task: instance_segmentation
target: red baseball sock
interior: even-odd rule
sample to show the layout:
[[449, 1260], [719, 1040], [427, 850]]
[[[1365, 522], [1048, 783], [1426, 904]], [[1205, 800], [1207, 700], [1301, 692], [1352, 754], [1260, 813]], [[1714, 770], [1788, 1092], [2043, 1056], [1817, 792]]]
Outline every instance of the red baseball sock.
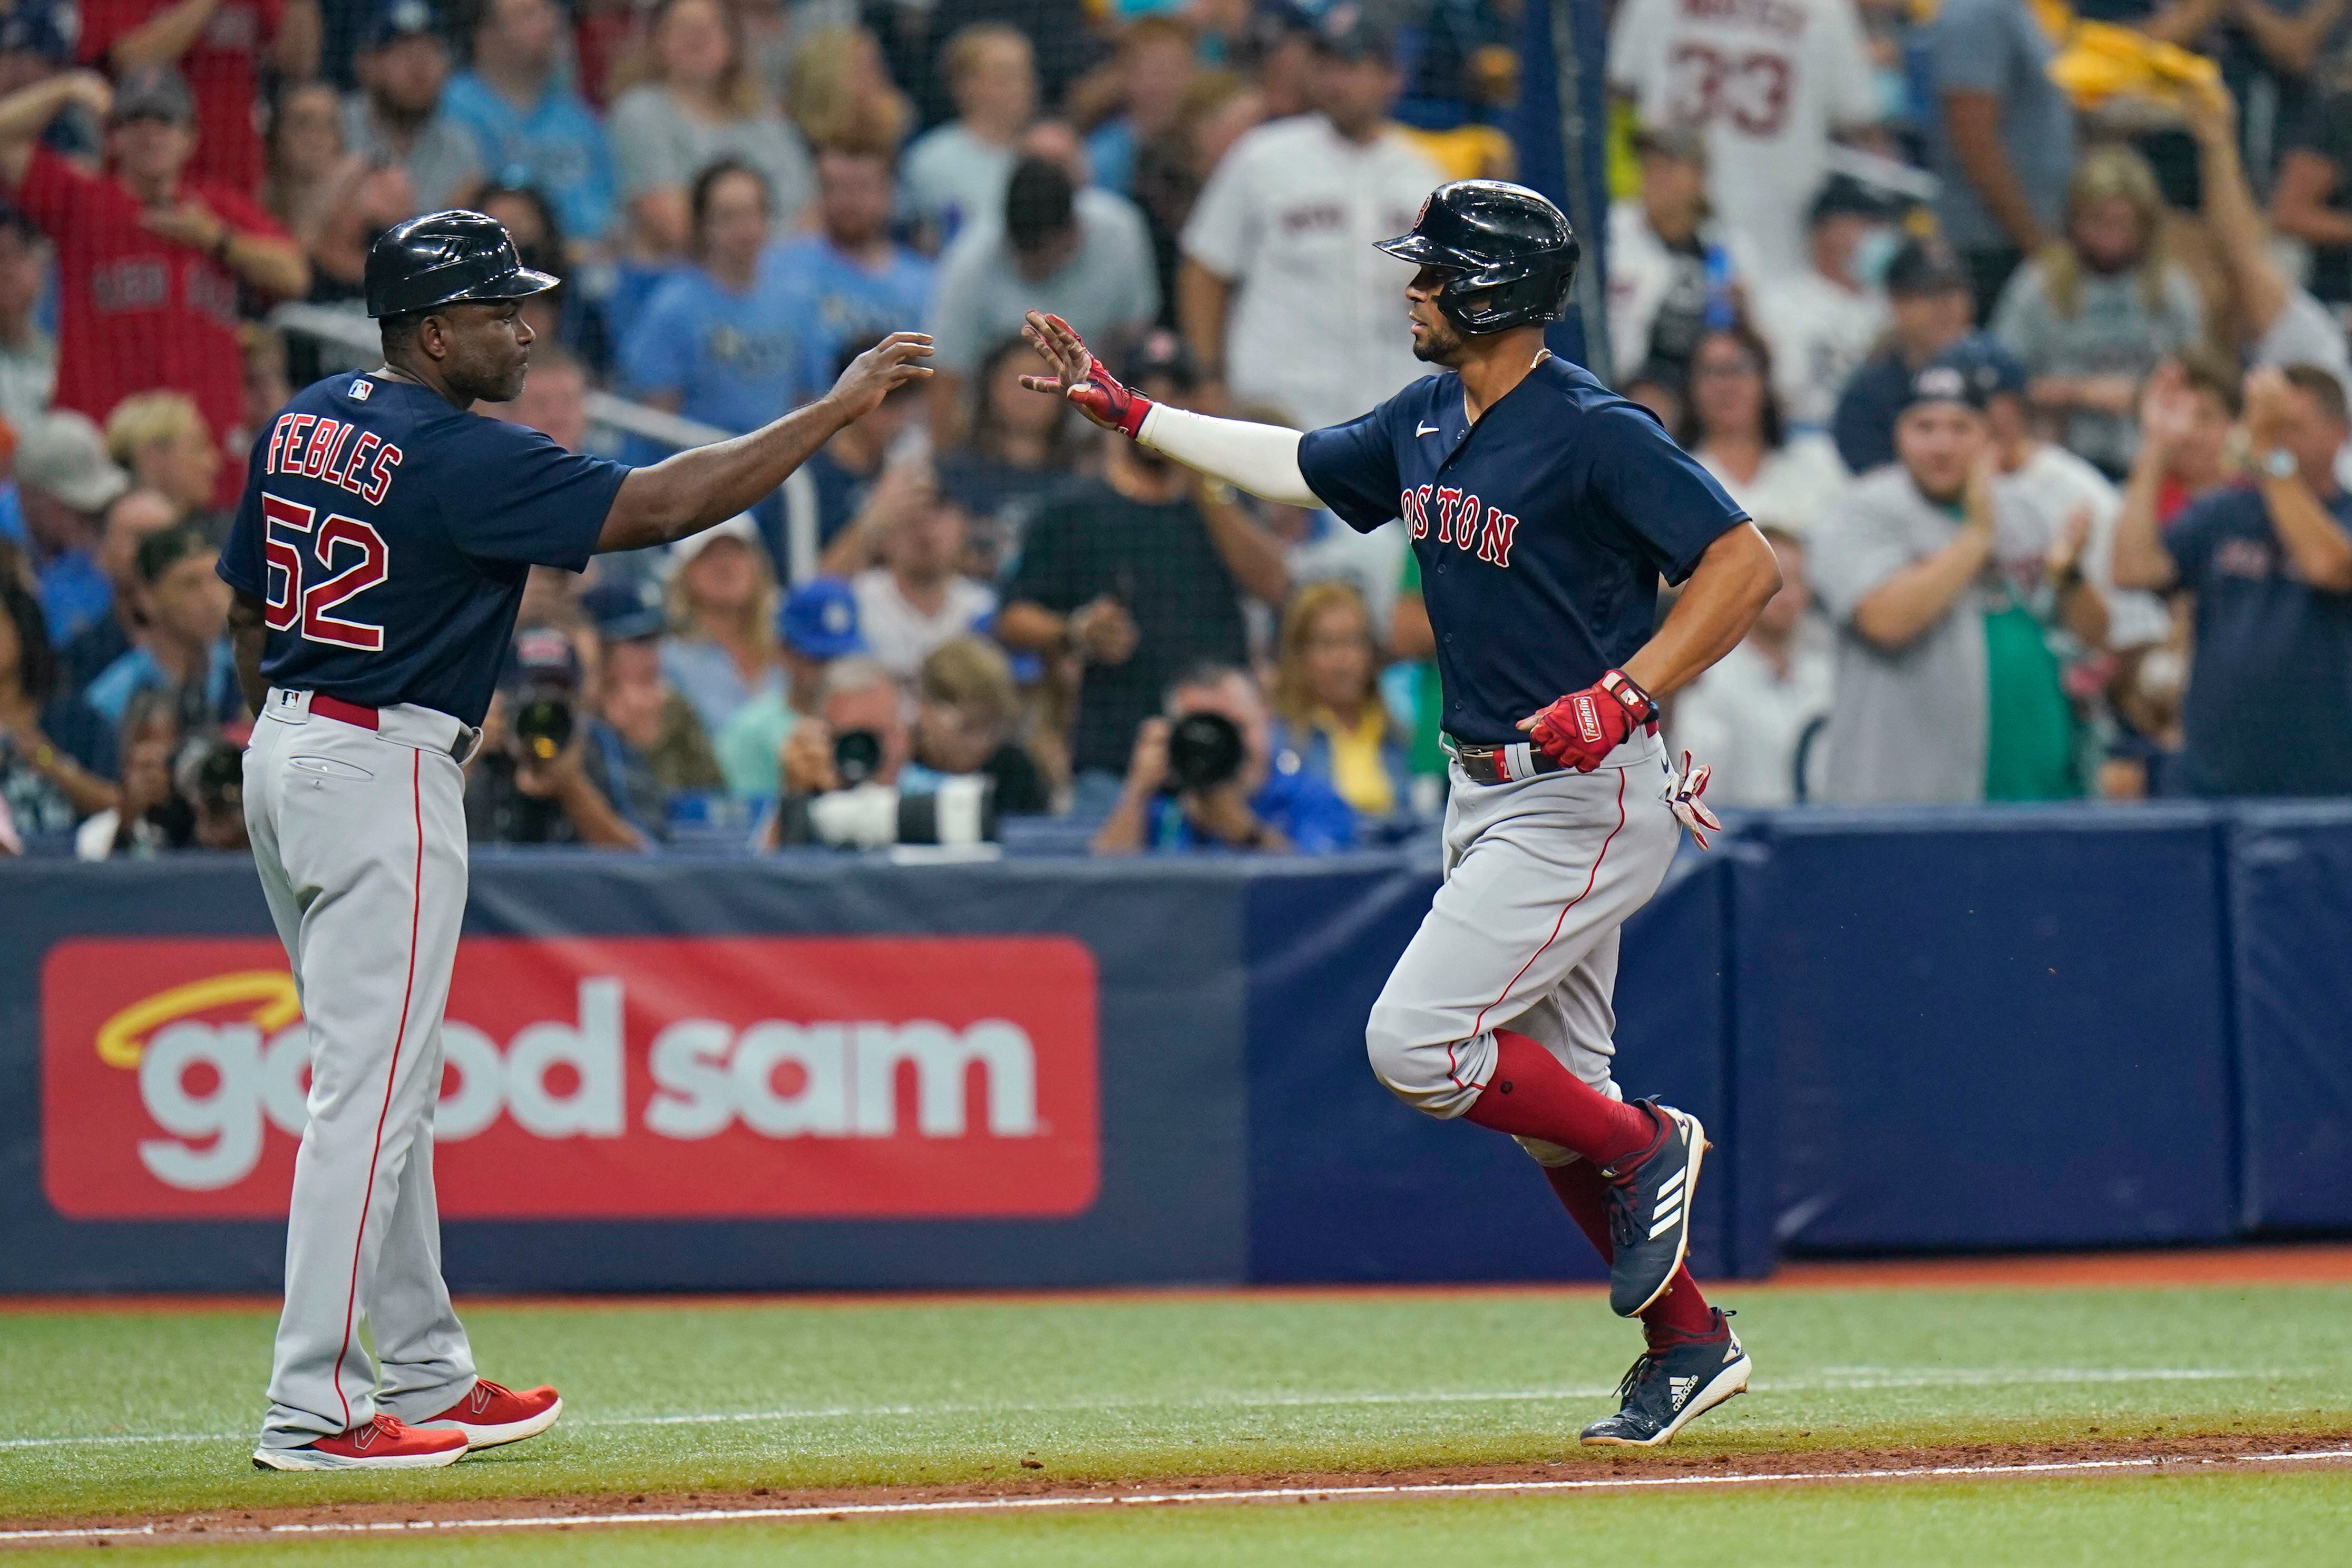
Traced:
[[1612, 1166], [1651, 1146], [1660, 1135], [1660, 1127], [1645, 1109], [1615, 1101], [1587, 1085], [1537, 1041], [1515, 1030], [1496, 1030], [1497, 1057], [1495, 1071], [1464, 1117], [1479, 1125], [1515, 1135], [1536, 1138], [1567, 1148], [1596, 1166]]
[[[1649, 1346], [1656, 1350], [1676, 1342], [1710, 1339], [1724, 1332], [1686, 1267], [1680, 1268], [1667, 1291], [1641, 1315]], [[1560, 1203], [1605, 1262], [1614, 1258], [1602, 1193], [1607, 1181], [1589, 1160], [1580, 1160], [1564, 1166], [1544, 1168], [1547, 1180]]]

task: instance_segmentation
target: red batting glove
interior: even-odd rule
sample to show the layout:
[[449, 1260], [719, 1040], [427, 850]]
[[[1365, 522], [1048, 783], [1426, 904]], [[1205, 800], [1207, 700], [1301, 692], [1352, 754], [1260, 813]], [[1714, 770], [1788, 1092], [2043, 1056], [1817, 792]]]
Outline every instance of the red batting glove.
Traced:
[[1620, 671], [1612, 669], [1594, 685], [1564, 696], [1520, 724], [1539, 749], [1564, 767], [1581, 772], [1591, 772], [1639, 726], [1655, 721], [1658, 706], [1641, 687]]
[[[1150, 399], [1124, 386], [1091, 351], [1084, 379], [1069, 383], [1066, 396], [1095, 422], [1133, 438], [1138, 437], [1144, 421], [1154, 405]], [[1047, 318], [1066, 331], [1068, 327], [1059, 317]]]

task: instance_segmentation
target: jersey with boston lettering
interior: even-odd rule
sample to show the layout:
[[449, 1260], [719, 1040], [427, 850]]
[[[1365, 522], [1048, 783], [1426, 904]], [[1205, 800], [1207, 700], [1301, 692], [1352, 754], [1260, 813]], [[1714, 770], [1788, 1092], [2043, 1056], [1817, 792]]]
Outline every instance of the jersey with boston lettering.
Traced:
[[1339, 516], [1362, 532], [1400, 517], [1409, 529], [1436, 643], [1446, 732], [1466, 744], [1495, 745], [1525, 739], [1516, 722], [1623, 664], [1654, 632], [1658, 579], [1681, 582], [1715, 539], [1747, 516], [1696, 462], [1674, 444], [1648, 411], [1612, 392], [1583, 370], [1548, 356], [1475, 423], [1468, 422], [1461, 378], [1450, 372], [1422, 379], [1360, 419], [1305, 434], [1297, 456], [1307, 485]]
[[253, 450], [244, 499], [216, 570], [231, 586], [265, 601], [268, 631], [261, 670], [272, 685], [318, 691], [367, 707], [414, 704], [480, 724], [512, 634], [529, 568], [535, 563], [577, 571], [587, 564], [626, 466], [571, 453], [529, 428], [457, 409], [425, 386], [366, 374], [329, 377], [299, 393], [268, 425]]

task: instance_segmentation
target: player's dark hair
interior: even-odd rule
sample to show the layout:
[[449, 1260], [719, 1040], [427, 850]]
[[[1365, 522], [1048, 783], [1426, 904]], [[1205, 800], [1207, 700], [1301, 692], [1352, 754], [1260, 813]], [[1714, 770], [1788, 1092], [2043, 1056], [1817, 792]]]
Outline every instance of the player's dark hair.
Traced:
[[415, 311], [381, 318], [379, 321], [381, 348], [387, 364], [394, 363], [397, 356], [404, 354], [415, 348], [421, 323], [430, 312]]
[[195, 555], [215, 553], [215, 548], [201, 529], [184, 522], [163, 529], [140, 541], [134, 559], [135, 571], [141, 582], [152, 587], [183, 561]]
[[[1691, 382], [1696, 382], [1699, 355], [1717, 339], [1730, 339], [1753, 362], [1761, 385], [1760, 434], [1767, 451], [1778, 451], [1786, 441], [1785, 420], [1772, 378], [1772, 361], [1769, 347], [1744, 319], [1706, 331], [1693, 350], [1690, 368]], [[1695, 453], [1704, 439], [1697, 413], [1699, 402], [1694, 384], [1684, 396], [1681, 427], [1674, 433], [1677, 444]]]
[[0, 575], [0, 612], [12, 623], [17, 646], [16, 678], [19, 692], [35, 705], [45, 704], [53, 694], [58, 669], [49, 640], [45, 613], [37, 597], [13, 574]]
[[2339, 425], [2352, 423], [2352, 415], [2348, 415], [2347, 392], [2342, 382], [2330, 371], [2315, 364], [2300, 363], [2284, 366], [2280, 372], [2288, 383], [2310, 395]]
[[765, 176], [750, 163], [739, 158], [724, 157], [704, 166], [695, 176], [689, 189], [690, 225], [695, 252], [701, 253], [711, 204], [718, 185], [729, 177], [740, 175], [751, 179], [759, 192], [763, 214], [772, 214], [773, 201]]
[[1076, 186], [1066, 168], [1049, 159], [1033, 155], [1023, 158], [1016, 165], [1006, 187], [1003, 232], [1015, 249], [1026, 253], [1067, 232], [1075, 220]]

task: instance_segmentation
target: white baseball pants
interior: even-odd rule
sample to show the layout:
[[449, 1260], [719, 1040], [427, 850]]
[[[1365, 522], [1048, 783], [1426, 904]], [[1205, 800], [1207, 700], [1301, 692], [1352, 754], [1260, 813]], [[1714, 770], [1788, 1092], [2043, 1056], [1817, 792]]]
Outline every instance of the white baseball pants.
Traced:
[[[1660, 795], [1665, 768], [1664, 746], [1655, 736], [1638, 736], [1621, 746], [1593, 773], [1549, 773], [1495, 785], [1477, 785], [1455, 767], [1444, 831], [1445, 881], [1370, 1014], [1366, 1040], [1374, 1074], [1407, 1104], [1440, 1119], [1459, 1116], [1473, 1103], [1495, 1070], [1495, 1029], [1505, 1026], [1536, 1040], [1587, 1084], [1622, 1100], [1613, 1080], [1613, 993], [1622, 923], [1654, 895], [1676, 852], [1682, 830]], [[1575, 1156], [1549, 1143], [1520, 1139], [1530, 1154], [1546, 1165], [1568, 1164]]]
[[[263, 1446], [295, 1448], [385, 1415], [421, 1421], [455, 1404], [475, 1379], [470, 1350], [442, 1280], [431, 1124], [442, 1079], [441, 1029], [467, 894], [467, 859], [462, 772], [454, 749], [468, 733], [451, 716], [412, 706], [381, 710], [376, 732], [310, 713], [310, 693], [272, 690], [244, 762], [245, 808], [255, 858], [273, 918], [289, 954], [308, 1026], [311, 1080], [290, 1202], [283, 1314], [278, 1330]], [[362, 1322], [373, 1330], [381, 1375], [360, 1341]]]

